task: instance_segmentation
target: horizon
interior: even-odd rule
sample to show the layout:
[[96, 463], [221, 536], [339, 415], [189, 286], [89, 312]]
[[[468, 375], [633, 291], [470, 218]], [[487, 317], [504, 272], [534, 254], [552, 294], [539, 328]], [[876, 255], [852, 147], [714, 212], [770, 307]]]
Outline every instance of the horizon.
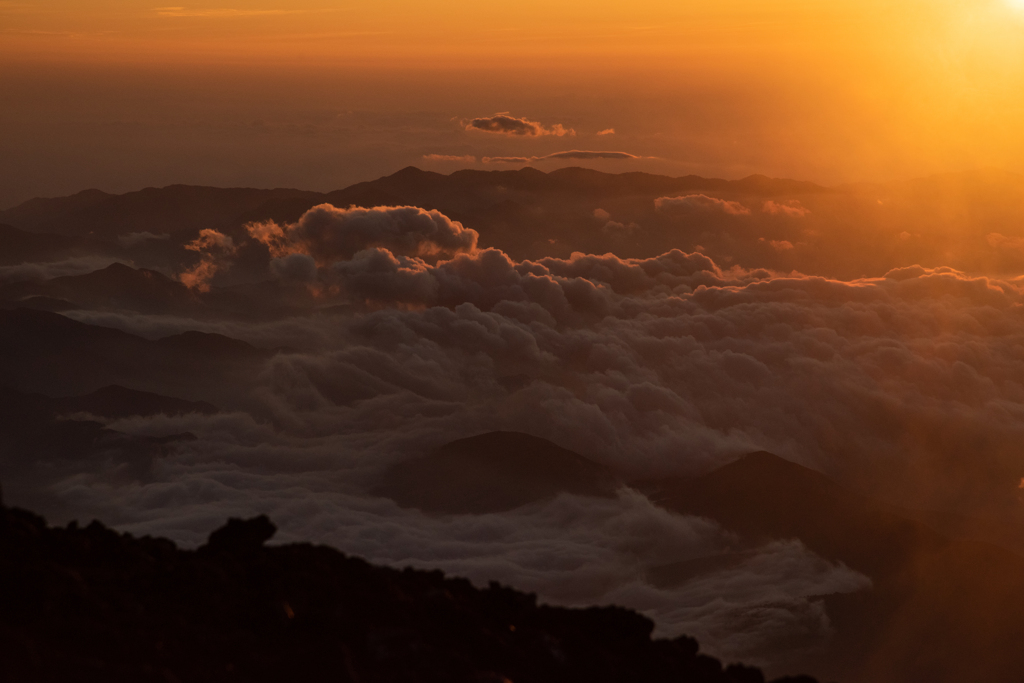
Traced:
[[[166, 8], [133, 0], [107, 0], [84, 10], [68, 0], [0, 3], [0, 89], [7, 95], [0, 113], [0, 148], [8, 162], [0, 172], [0, 206], [98, 185], [112, 192], [177, 183], [217, 186], [300, 187], [324, 192], [417, 163], [442, 171], [460, 165], [513, 167], [572, 150], [623, 154], [580, 164], [606, 171], [641, 170], [675, 176], [742, 177], [754, 173], [834, 184], [889, 181], [982, 167], [1022, 171], [1024, 97], [1014, 85], [1024, 78], [1024, 11], [1010, 0], [863, 2], [842, 0], [823, 7], [790, 0], [731, 0], [711, 8], [649, 0], [629, 5], [568, 3], [552, 8], [532, 1], [513, 14], [459, 0], [428, 7], [395, 0], [386, 6], [307, 0], [282, 8], [267, 0], [236, 5], [205, 0]], [[529, 123], [517, 130], [471, 123], [503, 115]]]
[[97, 187], [86, 187], [65, 195], [35, 196], [5, 207], [0, 207], [0, 212], [13, 209], [28, 201], [35, 199], [59, 199], [97, 190], [111, 196], [118, 196], [153, 189], [168, 189], [174, 187], [187, 187], [232, 190], [238, 189], [307, 191], [325, 194], [343, 190], [354, 185], [385, 179], [411, 169], [446, 177], [465, 171], [485, 173], [532, 170], [548, 175], [562, 171], [581, 169], [608, 175], [642, 174], [673, 179], [698, 178], [705, 180], [735, 182], [755, 178], [774, 180], [809, 182], [827, 190], [841, 190], [866, 185], [879, 185], [894, 184], [916, 180], [926, 180], [945, 177], [967, 176], [979, 174], [1002, 173], [1015, 176], [1024, 176], [1024, 171], [1012, 171], [996, 167], [978, 167], [955, 171], [947, 171], [920, 176], [904, 177], [882, 181], [862, 181], [825, 185], [805, 178], [787, 177], [775, 177], [757, 172], [735, 178], [706, 176], [695, 174], [675, 176], [645, 171], [609, 171], [580, 166], [567, 166], [546, 170], [527, 165], [514, 169], [459, 168], [451, 170], [439, 171], [411, 164], [392, 172], [373, 178], [363, 179], [349, 185], [321, 191], [295, 186], [216, 186], [174, 182], [164, 185], [141, 186], [119, 192], [113, 192]]

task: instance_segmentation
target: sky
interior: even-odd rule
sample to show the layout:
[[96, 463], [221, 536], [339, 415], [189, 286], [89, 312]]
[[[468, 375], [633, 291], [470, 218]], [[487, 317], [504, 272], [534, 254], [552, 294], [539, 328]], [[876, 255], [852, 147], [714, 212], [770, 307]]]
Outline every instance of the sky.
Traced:
[[[198, 2], [180, 6], [128, 0], [79, 3], [66, 0], [0, 1], [0, 151], [7, 161], [0, 173], [0, 208], [37, 196], [57, 196], [92, 187], [114, 192], [178, 183], [332, 190], [414, 165], [439, 171], [533, 165], [545, 171], [569, 164], [552, 154], [570, 150], [623, 152], [622, 157], [573, 161], [611, 172], [641, 170], [672, 175], [696, 174], [735, 178], [755, 173], [812, 180], [827, 184], [897, 179], [983, 167], [1020, 171], [1024, 137], [1017, 123], [1024, 114], [1024, 5], [1016, 0], [860, 2], [732, 0], [725, 2], [520, 2], [515, 8], [471, 2]], [[469, 121], [503, 112], [566, 135], [510, 135], [467, 127]]]

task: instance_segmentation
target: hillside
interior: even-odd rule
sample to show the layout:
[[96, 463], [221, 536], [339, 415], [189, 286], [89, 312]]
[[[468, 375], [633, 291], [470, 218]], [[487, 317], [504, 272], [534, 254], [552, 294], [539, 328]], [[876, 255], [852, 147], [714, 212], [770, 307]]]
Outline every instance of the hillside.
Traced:
[[[723, 664], [699, 653], [694, 639], [651, 640], [652, 622], [637, 614], [618, 607], [572, 609], [538, 606], [535, 597], [495, 584], [481, 591], [467, 581], [431, 572], [376, 567], [322, 545], [263, 546], [276, 529], [266, 517], [230, 521], [196, 551], [182, 550], [166, 539], [121, 535], [94, 521], [86, 527], [47, 528], [44, 520], [23, 510], [0, 508], [0, 629], [0, 672], [4, 680], [43, 681], [349, 681], [585, 682], [762, 683], [765, 677], [755, 668]], [[786, 678], [790, 683], [815, 683], [811, 678]]]

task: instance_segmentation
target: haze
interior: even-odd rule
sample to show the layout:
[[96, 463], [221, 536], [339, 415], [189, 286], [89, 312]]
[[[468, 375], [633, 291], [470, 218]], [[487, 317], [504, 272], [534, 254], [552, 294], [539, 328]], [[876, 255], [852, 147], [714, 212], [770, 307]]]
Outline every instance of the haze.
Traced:
[[[533, 158], [571, 149], [621, 151], [643, 158], [581, 162], [611, 172], [637, 170], [734, 178], [756, 173], [813, 180], [826, 184], [894, 179], [983, 167], [1021, 170], [1024, 60], [1024, 11], [1007, 0], [927, 2], [756, 2], [518, 3], [515, 9], [471, 3], [206, 3], [173, 6], [117, 0], [88, 4], [40, 0], [0, 3], [0, 155], [0, 206], [92, 187], [117, 192], [175, 183], [332, 190], [412, 164], [446, 172], [460, 167], [507, 168], [509, 163], [483, 163], [483, 157]], [[577, 131], [571, 138], [512, 138], [468, 132], [458, 122], [502, 112]], [[557, 167], [557, 160], [534, 160], [542, 169]]]

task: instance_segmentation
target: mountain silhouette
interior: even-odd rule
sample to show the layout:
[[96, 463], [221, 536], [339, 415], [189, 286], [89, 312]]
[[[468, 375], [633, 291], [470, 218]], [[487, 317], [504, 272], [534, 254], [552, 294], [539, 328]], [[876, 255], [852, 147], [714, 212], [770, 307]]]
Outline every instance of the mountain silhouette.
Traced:
[[614, 494], [618, 480], [610, 470], [547, 440], [517, 432], [491, 432], [448, 443], [426, 456], [398, 463], [387, 471], [376, 493], [393, 499], [401, 505], [433, 513], [468, 514], [504, 511], [549, 498], [561, 493], [607, 497]]
[[31, 232], [18, 229], [10, 225], [0, 224], [0, 265], [15, 265], [24, 263], [54, 261], [89, 252], [103, 252], [103, 246], [94, 241], [73, 236], [58, 234]]
[[116, 262], [107, 267], [87, 274], [53, 278], [43, 282], [16, 283], [0, 289], [0, 296], [16, 303], [34, 296], [73, 302], [76, 306], [93, 309], [132, 310], [143, 313], [162, 314], [182, 314], [196, 311], [202, 307], [202, 301], [198, 295], [181, 283], [153, 270], [132, 268], [122, 263]]
[[127, 388], [117, 385], [111, 385], [82, 396], [61, 397], [52, 399], [53, 411], [57, 413], [86, 413], [112, 419], [136, 416], [150, 416], [159, 414], [172, 415], [180, 415], [190, 413], [213, 414], [219, 411], [217, 407], [209, 403], [185, 400]]
[[[214, 188], [177, 185], [115, 195], [94, 192], [62, 198], [33, 200], [0, 213], [0, 221], [20, 230], [107, 239], [106, 250], [143, 267], [179, 271], [194, 264], [195, 254], [183, 247], [203, 229], [215, 229], [233, 238], [238, 248], [232, 268], [219, 276], [231, 284], [269, 277], [267, 248], [251, 240], [244, 226], [253, 221], [295, 222], [311, 207], [326, 202], [339, 207], [408, 205], [437, 210], [479, 232], [481, 246], [501, 248], [517, 260], [569, 256], [575, 251], [640, 258], [656, 256], [674, 248], [705, 253], [717, 262], [850, 279], [881, 276], [893, 268], [915, 263], [933, 267], [943, 265], [971, 272], [1019, 273], [1024, 266], [1022, 251], [997, 247], [1020, 237], [1024, 180], [1019, 174], [977, 171], [880, 184], [857, 184], [828, 188], [809, 182], [754, 175], [736, 180], [640, 173], [610, 174], [572, 166], [545, 173], [531, 167], [504, 171], [461, 170], [445, 175], [408, 167], [388, 176], [327, 193], [286, 189]], [[677, 204], [678, 211], [658, 210], [656, 199], [698, 195], [697, 202]], [[134, 232], [168, 237], [114, 244], [114, 237], [128, 238]], [[722, 211], [724, 204], [699, 200], [699, 195], [740, 205], [739, 212]], [[909, 228], [928, 225], [927, 237]]]
[[1, 213], [1, 220], [22, 229], [73, 235], [111, 236], [135, 232], [165, 233], [173, 235], [179, 233], [197, 234], [202, 229], [221, 230], [235, 226], [237, 216], [271, 200], [292, 197], [319, 197], [318, 193], [287, 189], [218, 188], [182, 185], [172, 185], [162, 188], [149, 188], [120, 195], [111, 195], [91, 190], [69, 197], [53, 199], [34, 199]]
[[92, 462], [97, 467], [106, 462], [122, 468], [127, 476], [146, 476], [154, 460], [165, 455], [170, 444], [180, 441], [195, 440], [195, 436], [185, 431], [157, 437], [130, 435], [107, 427], [94, 419], [80, 419], [79, 412], [110, 419], [135, 415], [176, 414], [217, 410], [209, 404], [198, 404], [118, 387], [109, 387], [86, 396], [57, 398], [0, 387], [0, 476], [15, 492], [33, 487], [40, 477], [51, 477], [62, 472], [76, 471], [86, 462]]
[[119, 330], [77, 322], [57, 313], [25, 309], [0, 310], [0, 385], [53, 396], [86, 394], [113, 384], [166, 395], [182, 396], [190, 400], [202, 400], [221, 405], [237, 396], [238, 388], [248, 386], [261, 362], [273, 353], [221, 335], [192, 331], [153, 341]]

